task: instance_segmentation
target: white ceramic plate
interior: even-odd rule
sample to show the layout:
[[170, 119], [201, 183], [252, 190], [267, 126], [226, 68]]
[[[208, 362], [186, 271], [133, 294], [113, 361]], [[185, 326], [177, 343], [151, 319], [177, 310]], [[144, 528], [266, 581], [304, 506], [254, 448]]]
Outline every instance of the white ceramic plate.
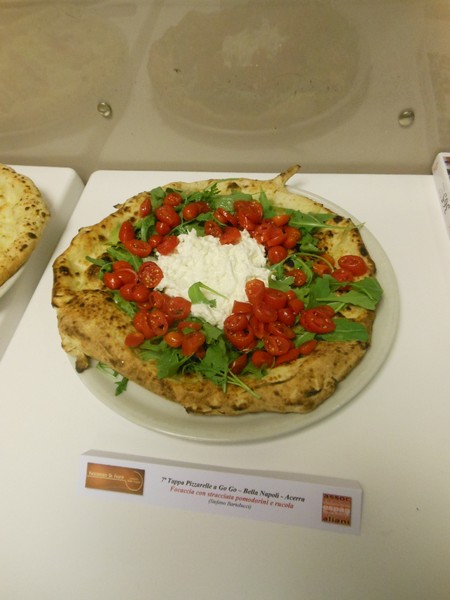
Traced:
[[0, 286], [0, 298], [4, 296], [13, 286], [15, 283], [20, 277], [24, 269], [24, 266], [23, 266]]
[[[149, 429], [172, 435], [204, 442], [247, 442], [267, 439], [295, 432], [307, 427], [331, 415], [355, 398], [367, 385], [379, 370], [388, 355], [395, 337], [399, 319], [399, 296], [396, 277], [388, 257], [373, 235], [364, 227], [361, 232], [365, 243], [371, 256], [377, 265], [377, 277], [384, 291], [384, 296], [379, 306], [375, 322], [371, 346], [363, 360], [338, 387], [337, 391], [313, 412], [306, 414], [251, 414], [232, 417], [222, 416], [204, 416], [187, 414], [182, 406], [155, 395], [132, 382], [128, 383], [127, 390], [118, 396], [114, 396], [115, 386], [112, 377], [93, 367], [79, 375], [86, 386], [95, 396], [113, 410], [127, 419]], [[357, 221], [347, 212], [320, 197], [301, 190], [294, 190], [297, 194], [306, 196], [326, 206], [337, 213]]]

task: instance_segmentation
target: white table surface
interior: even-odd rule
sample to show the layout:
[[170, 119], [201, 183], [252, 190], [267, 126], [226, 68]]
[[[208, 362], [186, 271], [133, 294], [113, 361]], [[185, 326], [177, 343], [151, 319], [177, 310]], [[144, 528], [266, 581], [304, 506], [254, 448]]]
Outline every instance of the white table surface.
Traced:
[[54, 250], [76, 204], [84, 188], [84, 184], [76, 172], [72, 168], [56, 167], [46, 167], [11, 165], [17, 172], [30, 177], [41, 192], [43, 198], [51, 212], [51, 217], [44, 231], [42, 239], [26, 264], [15, 282], [4, 295], [0, 296], [0, 361], [20, 320]]
[[[300, 174], [292, 181], [296, 186], [328, 198], [364, 221], [390, 257], [400, 288], [401, 316], [395, 343], [381, 370], [359, 396], [334, 415], [302, 431], [276, 439], [245, 444], [200, 443], [150, 431], [124, 419], [95, 398], [80, 381], [60, 347], [55, 313], [50, 304], [52, 277], [49, 265], [0, 365], [0, 465], [3, 485], [0, 500], [0, 597], [10, 600], [71, 599], [256, 599], [441, 600], [450, 597], [450, 403], [449, 399], [450, 249], [432, 176]], [[358, 480], [364, 491], [361, 535], [354, 536], [307, 528], [178, 510], [79, 495], [80, 454], [93, 449], [220, 466], [328, 476]], [[135, 193], [173, 180], [202, 178], [203, 173], [97, 172], [90, 178], [55, 254], [64, 249], [79, 226], [91, 224], [112, 210], [112, 206]]]

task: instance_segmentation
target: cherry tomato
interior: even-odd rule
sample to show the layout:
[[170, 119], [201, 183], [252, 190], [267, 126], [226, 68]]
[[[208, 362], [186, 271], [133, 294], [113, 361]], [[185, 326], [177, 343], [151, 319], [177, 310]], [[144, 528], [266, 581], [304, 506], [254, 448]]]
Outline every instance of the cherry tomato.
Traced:
[[125, 284], [136, 283], [138, 278], [137, 274], [133, 269], [129, 268], [122, 268], [124, 269], [119, 269], [113, 273], [119, 278], [123, 285]]
[[288, 306], [278, 309], [277, 314], [278, 316], [278, 320], [285, 325], [291, 327], [295, 324], [296, 316], [296, 315], [292, 309]]
[[301, 231], [294, 227], [286, 226], [285, 229], [286, 237], [283, 246], [288, 249], [293, 249], [301, 239]]
[[300, 317], [300, 323], [304, 329], [311, 332], [320, 334], [329, 333], [335, 330], [336, 326], [331, 317], [318, 307], [305, 310]]
[[211, 236], [219, 238], [220, 237], [222, 233], [222, 229], [219, 224], [212, 220], [208, 220], [205, 222], [204, 229], [205, 235], [211, 235]]
[[131, 302], [135, 300], [134, 295], [134, 291], [136, 284], [134, 283], [125, 283], [120, 287], [119, 292], [122, 297], [126, 300]]
[[182, 342], [182, 352], [184, 356], [190, 356], [198, 352], [205, 342], [206, 338], [202, 331], [195, 331], [185, 335]]
[[296, 315], [300, 314], [304, 309], [304, 302], [298, 298], [296, 296], [295, 298], [288, 300], [288, 306], [294, 313]]
[[103, 277], [103, 282], [108, 288], [112, 290], [116, 290], [120, 288], [123, 284], [122, 280], [117, 275], [115, 272], [106, 272]]
[[218, 221], [224, 225], [228, 225], [237, 226], [238, 222], [237, 217], [228, 211], [221, 207], [219, 207], [214, 213], [214, 218]]
[[267, 352], [273, 356], [279, 356], [286, 353], [292, 348], [292, 343], [286, 338], [282, 336], [278, 335], [268, 334], [263, 340], [264, 347]]
[[139, 216], [140, 218], [144, 218], [150, 214], [152, 210], [152, 206], [150, 197], [146, 197], [142, 202], [139, 208]]
[[171, 229], [170, 225], [161, 221], [157, 221], [155, 225], [155, 227], [157, 234], [161, 237], [167, 235], [171, 230]]
[[154, 288], [160, 283], [163, 278], [163, 274], [162, 270], [156, 262], [152, 261], [145, 261], [139, 268], [138, 273], [138, 277], [139, 281], [143, 283], [147, 288]]
[[180, 331], [170, 331], [165, 334], [164, 339], [168, 346], [172, 348], [177, 348], [181, 347], [184, 336]]
[[237, 358], [233, 360], [230, 366], [230, 370], [233, 374], [237, 375], [240, 374], [247, 364], [248, 360], [247, 355], [245, 354], [240, 354]]
[[231, 333], [241, 331], [248, 328], [248, 321], [247, 317], [243, 314], [230, 314], [224, 321], [223, 326], [225, 333]]
[[183, 208], [182, 213], [184, 220], [188, 221], [193, 219], [197, 217], [199, 214], [199, 209], [198, 205], [194, 202], [189, 204], [188, 204]]
[[153, 309], [148, 316], [148, 321], [150, 326], [154, 332], [158, 336], [164, 336], [167, 332], [169, 327], [167, 318], [165, 314], [159, 309]]
[[276, 226], [281, 227], [285, 225], [289, 222], [290, 218], [290, 215], [286, 214], [278, 214], [280, 215], [276, 215], [271, 218], [271, 222], [275, 224]]
[[250, 319], [250, 327], [254, 335], [257, 339], [263, 339], [267, 332], [266, 331], [266, 324], [263, 322], [259, 320], [253, 315]]
[[160, 244], [155, 249], [162, 255], [168, 255], [172, 253], [179, 244], [179, 237], [175, 236], [166, 236]]
[[251, 304], [248, 302], [239, 301], [235, 300], [233, 304], [232, 312], [238, 314], [251, 314], [253, 309]]
[[202, 327], [201, 323], [200, 323], [196, 321], [182, 321], [177, 325], [177, 329], [182, 332], [187, 333], [191, 331], [199, 331]]
[[264, 323], [272, 322], [277, 320], [277, 310], [263, 303], [254, 305], [253, 310], [253, 314], [255, 318]]
[[307, 280], [307, 276], [305, 272], [303, 270], [296, 268], [297, 269], [292, 269], [288, 272], [288, 276], [292, 276], [294, 279], [293, 285], [297, 287], [301, 287], [305, 284]]
[[276, 264], [286, 259], [288, 252], [284, 246], [278, 245], [269, 248], [268, 252], [267, 257], [270, 263]]
[[348, 269], [340, 268], [339, 268], [334, 270], [331, 274], [334, 279], [339, 282], [344, 283], [349, 283], [353, 281], [354, 280], [354, 276]]
[[249, 326], [245, 329], [233, 332], [224, 332], [227, 339], [231, 344], [239, 350], [244, 351], [251, 350], [256, 345], [254, 333]]
[[223, 231], [219, 239], [221, 245], [230, 244], [235, 244], [239, 242], [241, 238], [241, 234], [240, 230], [236, 227], [232, 226], [227, 226]]
[[257, 304], [261, 302], [264, 296], [265, 289], [265, 285], [263, 281], [258, 279], [251, 279], [246, 282], [245, 287], [245, 291], [249, 302], [253, 305]]
[[278, 366], [287, 363], [291, 362], [299, 357], [301, 353], [299, 348], [291, 348], [286, 352], [276, 357], [275, 362], [275, 366]]
[[268, 323], [267, 330], [272, 335], [285, 337], [287, 339], [295, 339], [295, 333], [292, 328], [278, 321]]
[[132, 290], [132, 300], [137, 303], [145, 303], [149, 299], [149, 295], [150, 293], [148, 288], [142, 283], [138, 283], [136, 284], [135, 284]]
[[137, 331], [143, 334], [146, 339], [150, 339], [156, 336], [150, 324], [149, 319], [149, 312], [145, 310], [141, 310], [135, 314], [133, 319], [133, 323]]
[[283, 246], [286, 239], [287, 235], [282, 228], [274, 226], [271, 234], [265, 245], [269, 248], [277, 246]]
[[125, 241], [133, 240], [135, 236], [134, 227], [131, 221], [124, 221], [121, 225], [119, 231], [119, 240], [123, 243], [127, 242]]
[[233, 205], [234, 210], [238, 217], [239, 218], [245, 217], [244, 221], [249, 221], [254, 224], [258, 224], [261, 223], [263, 216], [263, 207], [261, 203], [256, 201], [236, 200]]
[[368, 270], [367, 264], [365, 262], [360, 256], [354, 255], [344, 255], [338, 259], [338, 263], [340, 267], [349, 271], [355, 276], [360, 276], [365, 274]]
[[266, 351], [258, 349], [254, 351], [251, 357], [251, 361], [258, 369], [265, 368], [269, 368], [273, 366], [274, 361], [274, 357]]
[[178, 226], [181, 222], [181, 218], [179, 214], [175, 210], [172, 205], [166, 204], [161, 205], [163, 206], [158, 207], [155, 211], [155, 215], [158, 220], [162, 222], [167, 224], [171, 228]]
[[178, 206], [182, 203], [183, 199], [181, 195], [179, 193], [175, 192], [170, 192], [165, 195], [165, 196], [163, 200], [163, 204], [165, 205], [174, 206]]
[[305, 342], [298, 347], [298, 349], [301, 355], [307, 355], [312, 353], [316, 347], [318, 343], [316, 339], [313, 339], [306, 342]]
[[151, 290], [149, 299], [153, 307], [161, 309], [164, 307], [166, 296], [165, 294], [161, 292], [156, 290]]
[[162, 241], [164, 239], [163, 236], [164, 235], [157, 234], [152, 234], [148, 240], [148, 243], [152, 249], [152, 250], [156, 248]]
[[176, 297], [168, 296], [164, 304], [164, 308], [166, 313], [169, 318], [175, 320], [180, 321], [187, 318], [190, 313], [192, 305], [190, 301], [178, 296]]
[[133, 268], [131, 264], [127, 261], [123, 260], [118, 260], [120, 261], [115, 261], [112, 266], [113, 267], [113, 271], [117, 271], [123, 269], [129, 269], [133, 270]]
[[332, 268], [326, 263], [319, 260], [316, 260], [312, 265], [312, 269], [317, 276], [321, 277], [326, 274], [330, 274], [332, 272]]
[[271, 308], [277, 309], [282, 308], [287, 305], [287, 296], [283, 291], [271, 288], [266, 288], [264, 293], [263, 302], [265, 304]]
[[145, 339], [143, 333], [139, 332], [130, 332], [125, 338], [125, 345], [128, 347], [133, 348], [139, 346]]
[[133, 239], [125, 240], [124, 244], [127, 250], [132, 254], [139, 257], [143, 258], [149, 256], [152, 250], [151, 246], [143, 240]]

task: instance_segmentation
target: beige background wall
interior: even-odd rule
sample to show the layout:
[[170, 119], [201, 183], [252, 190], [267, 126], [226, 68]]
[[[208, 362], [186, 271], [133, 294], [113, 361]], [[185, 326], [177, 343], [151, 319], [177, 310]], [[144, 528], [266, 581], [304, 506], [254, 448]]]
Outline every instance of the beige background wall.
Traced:
[[[0, 163], [73, 166], [84, 179], [97, 169], [176, 169], [191, 170], [278, 171], [298, 161], [307, 172], [429, 173], [435, 153], [450, 149], [450, 0], [170, 0], [124, 1], [117, 0], [41, 1], [0, 0]], [[416, 117], [408, 127], [399, 124], [399, 114], [411, 109]]]

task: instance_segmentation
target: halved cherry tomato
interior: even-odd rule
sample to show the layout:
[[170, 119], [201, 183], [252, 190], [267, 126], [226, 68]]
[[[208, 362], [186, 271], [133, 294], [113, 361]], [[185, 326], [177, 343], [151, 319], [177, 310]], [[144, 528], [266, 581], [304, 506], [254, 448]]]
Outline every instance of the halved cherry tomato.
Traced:
[[198, 352], [205, 342], [206, 338], [202, 331], [195, 331], [185, 335], [182, 342], [182, 352], [184, 356], [190, 356]]
[[133, 268], [131, 264], [127, 261], [123, 260], [118, 260], [120, 261], [116, 261], [112, 264], [113, 270], [113, 271], [117, 271], [123, 269], [129, 269], [133, 270]]
[[156, 262], [151, 260], [145, 262], [139, 267], [138, 272], [138, 277], [139, 281], [143, 283], [146, 287], [151, 289], [156, 287], [160, 283], [163, 278], [163, 271]]
[[150, 303], [151, 301], [153, 307], [157, 308], [162, 309], [165, 303], [166, 297], [166, 295], [162, 292], [156, 290], [152, 290], [150, 293]]
[[191, 311], [191, 302], [182, 297], [176, 296], [177, 297], [167, 296], [164, 306], [165, 312], [170, 319], [179, 321], [183, 320], [187, 318]]
[[141, 304], [146, 302], [149, 298], [150, 293], [148, 288], [142, 283], [136, 283], [132, 289], [132, 300], [137, 303]]
[[172, 205], [168, 204], [164, 204], [155, 210], [155, 215], [158, 220], [162, 222], [167, 224], [171, 228], [178, 226], [181, 222], [181, 218], [177, 211], [173, 207]]
[[277, 366], [291, 362], [299, 357], [301, 353], [299, 348], [297, 348], [293, 347], [295, 348], [291, 348], [286, 352], [276, 357], [275, 362], [275, 366]]
[[137, 331], [142, 333], [146, 339], [150, 339], [156, 336], [150, 324], [149, 319], [149, 312], [145, 310], [141, 310], [135, 314], [133, 319], [133, 323]]
[[263, 207], [261, 203], [257, 201], [252, 201], [238, 200], [233, 203], [234, 210], [237, 215], [245, 215], [246, 219], [255, 224], [261, 223], [263, 216]]
[[119, 231], [119, 239], [123, 244], [127, 241], [132, 240], [134, 239], [135, 235], [134, 227], [131, 221], [124, 221], [121, 225]]
[[232, 373], [236, 375], [240, 374], [247, 364], [248, 360], [247, 355], [245, 354], [240, 354], [237, 358], [233, 360], [229, 368]]
[[183, 208], [182, 213], [184, 220], [188, 221], [193, 219], [197, 217], [199, 215], [200, 211], [199, 207], [196, 202], [193, 202], [188, 204]]
[[235, 244], [239, 242], [241, 238], [241, 234], [240, 230], [236, 227], [232, 226], [227, 226], [223, 231], [219, 239], [221, 245], [230, 244]]
[[276, 264], [286, 259], [288, 252], [285, 247], [281, 245], [277, 245], [269, 248], [267, 256], [269, 263]]
[[259, 320], [253, 315], [252, 315], [249, 322], [250, 327], [254, 335], [257, 339], [263, 339], [267, 332], [266, 329], [266, 324], [263, 322]]
[[253, 331], [248, 327], [245, 329], [233, 332], [224, 332], [227, 339], [231, 344], [239, 350], [244, 351], [250, 350], [256, 345], [255, 338]]
[[165, 334], [164, 339], [165, 343], [166, 342], [169, 347], [174, 348], [179, 348], [182, 344], [182, 343], [184, 336], [182, 332], [178, 331], [169, 331]]
[[365, 274], [368, 270], [367, 264], [365, 262], [360, 256], [354, 255], [345, 255], [338, 258], [338, 263], [340, 267], [349, 271], [355, 276], [360, 276]]
[[136, 271], [133, 270], [135, 269], [129, 268], [123, 268], [115, 271], [115, 275], [119, 278], [122, 283], [123, 284], [136, 283], [138, 278]]
[[279, 356], [286, 353], [292, 348], [292, 343], [286, 338], [282, 336], [278, 335], [268, 334], [263, 340], [264, 347], [267, 352], [273, 356]]
[[277, 311], [278, 316], [278, 320], [282, 323], [290, 327], [292, 327], [295, 323], [296, 319], [296, 315], [292, 309], [288, 306], [281, 308]]
[[142, 240], [134, 239], [125, 240], [124, 244], [127, 250], [132, 254], [139, 257], [143, 258], [147, 257], [151, 253], [152, 249], [150, 245], [146, 241]]
[[244, 330], [244, 329], [248, 328], [248, 321], [247, 317], [243, 314], [231, 314], [224, 320], [223, 327], [225, 333], [230, 333]]
[[340, 268], [339, 268], [334, 270], [331, 274], [334, 279], [339, 282], [344, 283], [349, 283], [353, 281], [354, 280], [354, 276], [348, 269]]
[[294, 227], [288, 226], [285, 227], [286, 237], [283, 246], [288, 249], [293, 249], [301, 239], [301, 231]]
[[246, 282], [245, 287], [245, 291], [250, 304], [254, 305], [260, 303], [263, 299], [266, 286], [262, 280], [256, 279], [251, 279]]
[[326, 274], [331, 274], [332, 270], [331, 266], [326, 263], [319, 260], [316, 260], [312, 265], [312, 269], [317, 276], [321, 277]]
[[306, 342], [305, 342], [298, 347], [298, 349], [301, 355], [306, 355], [311, 354], [316, 347], [318, 343], [317, 339], [313, 339]]
[[272, 308], [276, 309], [283, 308], [287, 303], [287, 298], [286, 294], [282, 291], [277, 289], [271, 288], [266, 288], [264, 294], [263, 299], [263, 303]]
[[136, 284], [134, 283], [125, 283], [120, 287], [119, 292], [122, 297], [123, 298], [128, 301], [134, 301], [134, 295], [133, 297], [134, 288]]
[[296, 296], [295, 298], [289, 299], [288, 302], [288, 306], [294, 313], [296, 315], [300, 314], [304, 309], [304, 302], [298, 298]]
[[276, 226], [281, 227], [287, 225], [290, 219], [290, 215], [286, 214], [281, 214], [271, 217], [271, 222], [273, 222]]
[[167, 223], [161, 221], [157, 221], [155, 225], [155, 229], [157, 233], [160, 237], [162, 237], [168, 234], [171, 230], [171, 226]]
[[148, 240], [148, 243], [152, 249], [152, 250], [156, 248], [162, 241], [164, 239], [163, 236], [164, 235], [157, 234], [152, 234]]
[[265, 245], [269, 248], [277, 246], [283, 246], [286, 239], [287, 235], [282, 228], [274, 226], [270, 236]]
[[254, 351], [251, 357], [251, 361], [258, 369], [265, 368], [269, 368], [273, 366], [274, 361], [274, 357], [266, 351], [258, 349]]
[[316, 307], [305, 310], [300, 317], [300, 323], [304, 329], [311, 332], [320, 334], [329, 333], [335, 330], [336, 326], [329, 314], [327, 315], [323, 308], [325, 307]]
[[224, 225], [230, 225], [236, 227], [238, 223], [237, 217], [228, 211], [221, 207], [219, 207], [214, 213], [214, 218], [218, 221]]
[[122, 280], [117, 275], [115, 272], [106, 272], [103, 276], [103, 282], [109, 289], [114, 290], [118, 290], [123, 284]]
[[293, 285], [297, 287], [301, 287], [305, 284], [307, 280], [307, 276], [305, 272], [299, 268], [295, 268], [288, 271], [288, 276], [292, 276], [294, 279]]
[[264, 323], [272, 322], [277, 320], [277, 310], [263, 303], [255, 304], [253, 308], [253, 314], [255, 318]]
[[222, 233], [222, 229], [219, 224], [212, 220], [208, 220], [205, 222], [204, 229], [205, 235], [211, 235], [211, 236], [219, 238], [220, 237]]
[[267, 330], [270, 334], [284, 337], [287, 339], [295, 339], [295, 333], [292, 328], [284, 324], [279, 321], [276, 321], [268, 323]]
[[139, 208], [139, 217], [144, 218], [150, 214], [152, 210], [152, 206], [150, 197], [146, 197], [142, 202]]
[[148, 316], [148, 321], [150, 326], [154, 332], [158, 336], [163, 336], [167, 333], [169, 325], [166, 315], [159, 309], [153, 309]]
[[162, 255], [168, 255], [172, 253], [179, 244], [179, 238], [174, 235], [170, 236], [166, 236], [160, 244], [156, 248], [157, 252], [158, 252]]
[[251, 304], [249, 302], [239, 301], [235, 300], [233, 304], [232, 312], [238, 314], [251, 314], [253, 309]]
[[143, 333], [136, 331], [137, 332], [132, 332], [128, 334], [125, 338], [125, 344], [127, 347], [134, 348], [140, 345], [145, 339]]
[[178, 206], [182, 203], [183, 199], [182, 197], [179, 193], [175, 192], [170, 192], [165, 195], [165, 196], [163, 200], [163, 204], [173, 206]]
[[178, 330], [185, 333], [189, 333], [189, 330], [194, 331], [199, 331], [202, 327], [201, 323], [200, 323], [196, 321], [181, 321], [177, 326]]

